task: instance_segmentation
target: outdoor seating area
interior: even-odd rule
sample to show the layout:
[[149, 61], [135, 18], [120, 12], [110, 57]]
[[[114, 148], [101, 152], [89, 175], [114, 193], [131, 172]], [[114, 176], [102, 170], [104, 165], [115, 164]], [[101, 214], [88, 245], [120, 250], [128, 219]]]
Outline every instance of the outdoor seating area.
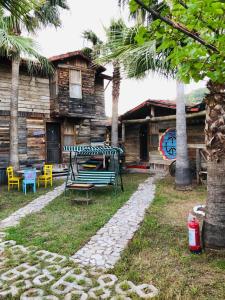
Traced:
[[0, 0], [0, 300], [145, 300], [225, 300], [225, 88], [225, 53], [224, 49], [225, 17], [225, 0], [150, 1], [142, 0], [75, 1], [71, 0]]
[[[121, 171], [120, 160], [120, 155], [123, 154], [123, 150], [117, 147], [103, 146], [98, 146], [94, 147], [90, 146], [65, 146], [64, 149], [65, 152], [69, 152], [70, 157], [69, 168], [68, 174], [65, 187], [65, 191], [71, 189], [76, 189], [81, 190], [88, 187], [84, 185], [92, 185], [95, 187], [107, 186], [110, 185], [114, 187], [114, 191], [117, 192], [119, 186], [122, 192], [123, 190], [123, 184]], [[83, 159], [89, 157], [103, 156], [103, 165], [101, 169], [95, 170], [90, 170], [80, 169], [79, 159]], [[110, 159], [109, 166], [106, 163], [106, 158]], [[82, 189], [80, 188], [80, 184], [82, 184]], [[81, 165], [88, 165], [86, 163]]]
[[22, 193], [23, 191], [26, 195], [30, 187], [34, 194], [35, 193], [38, 185], [38, 189], [42, 184], [46, 189], [48, 185], [53, 186], [53, 173], [52, 175], [53, 166], [51, 165], [45, 164], [43, 168], [43, 173], [42, 171], [35, 168], [31, 168], [31, 167], [15, 171], [13, 167], [11, 166], [7, 167], [6, 171], [7, 177], [8, 191], [9, 191], [15, 187], [16, 187], [19, 192], [21, 188], [22, 186]]

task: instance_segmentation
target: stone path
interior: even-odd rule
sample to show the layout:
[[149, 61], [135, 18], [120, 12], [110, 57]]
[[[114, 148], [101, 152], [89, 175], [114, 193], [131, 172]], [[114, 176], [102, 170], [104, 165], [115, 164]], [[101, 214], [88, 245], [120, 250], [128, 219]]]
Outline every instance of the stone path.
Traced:
[[16, 245], [16, 242], [12, 240], [5, 240], [5, 233], [0, 232], [0, 299], [41, 300], [71, 300], [75, 299], [79, 300], [107, 299], [116, 300], [147, 299], [152, 298], [158, 295], [158, 289], [151, 284], [144, 284], [136, 285], [130, 281], [124, 281], [120, 282], [114, 274], [108, 274], [100, 272], [98, 270], [81, 266], [75, 263], [73, 259], [65, 256], [43, 250], [39, 250], [34, 247], [25, 247], [21, 245]]
[[7, 227], [14, 226], [15, 226], [19, 223], [20, 219], [24, 217], [29, 214], [37, 212], [44, 208], [45, 206], [61, 194], [63, 193], [65, 186], [64, 182], [63, 184], [55, 188], [54, 190], [47, 193], [37, 198], [31, 202], [27, 205], [18, 210], [5, 219], [1, 221], [0, 222], [0, 228], [3, 229]]
[[86, 266], [90, 266], [98, 268], [109, 269], [113, 267], [119, 259], [121, 253], [127, 245], [130, 239], [131, 239], [138, 228], [144, 217], [145, 211], [148, 208], [154, 197], [155, 190], [154, 177], [149, 177], [144, 183], [140, 185], [138, 189], [131, 197], [125, 205], [120, 209], [117, 212], [104, 227], [99, 230], [84, 247], [77, 251], [72, 257], [76, 263]]

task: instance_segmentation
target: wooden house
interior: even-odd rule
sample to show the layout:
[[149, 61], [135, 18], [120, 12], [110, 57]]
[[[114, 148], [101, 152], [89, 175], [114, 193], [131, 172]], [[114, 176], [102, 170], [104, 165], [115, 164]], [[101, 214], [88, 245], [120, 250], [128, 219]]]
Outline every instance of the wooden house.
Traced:
[[[150, 167], [150, 169], [163, 170], [168, 168], [172, 161], [164, 159], [159, 150], [159, 143], [162, 135], [169, 129], [176, 129], [176, 103], [172, 101], [158, 100], [147, 100], [136, 107], [130, 110], [121, 116], [120, 115], [121, 127], [121, 141], [124, 146], [126, 155], [126, 161], [127, 165], [144, 165]], [[198, 149], [204, 148], [204, 126], [205, 114], [204, 105], [200, 104], [200, 105], [190, 106], [186, 106], [187, 129], [189, 154], [190, 160], [195, 160]]]
[[82, 144], [89, 144], [101, 142], [105, 141], [106, 125], [104, 89], [104, 80], [111, 80], [110, 76], [103, 74], [106, 69], [101, 66], [93, 66], [92, 61], [80, 51], [76, 51], [56, 56], [50, 58], [56, 69], [55, 76], [50, 81], [50, 113], [51, 119], [46, 123], [47, 139], [47, 152], [46, 157], [48, 162], [55, 163], [66, 162], [66, 158], [62, 151], [63, 146]]
[[[105, 119], [104, 80], [111, 80], [111, 77], [104, 74], [105, 68], [101, 66], [93, 66], [92, 61], [80, 51], [75, 51], [53, 57], [49, 58], [55, 67], [55, 75], [51, 78], [44, 77], [40, 75], [32, 76], [28, 75], [25, 64], [21, 64], [20, 71], [18, 119], [19, 129], [19, 159], [21, 165], [34, 164], [43, 164], [43, 162], [58, 164], [65, 163], [67, 160], [63, 153], [63, 146], [67, 145], [84, 144], [88, 144], [98, 142], [103, 142], [105, 138]], [[0, 167], [4, 167], [8, 165], [9, 157], [10, 110], [11, 78], [11, 65], [9, 61], [1, 59], [0, 64]]]

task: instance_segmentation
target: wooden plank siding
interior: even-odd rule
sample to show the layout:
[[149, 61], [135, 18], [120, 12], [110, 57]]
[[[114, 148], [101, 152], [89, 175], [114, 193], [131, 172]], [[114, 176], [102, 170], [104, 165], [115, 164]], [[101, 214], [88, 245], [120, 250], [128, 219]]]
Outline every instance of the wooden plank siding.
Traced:
[[126, 163], [139, 162], [140, 160], [140, 125], [134, 125], [136, 124], [132, 125], [126, 125], [125, 134], [125, 155]]
[[[20, 73], [19, 86], [18, 117], [18, 130], [19, 152], [19, 160], [21, 165], [28, 164], [41, 164], [45, 159], [45, 136], [46, 132], [45, 127], [45, 122], [50, 118], [49, 83], [49, 78], [35, 77], [27, 75], [23, 69]], [[9, 164], [10, 132], [10, 109], [11, 87], [11, 68], [9, 64], [5, 63], [6, 64], [0, 64], [0, 167], [5, 167]]]
[[[176, 127], [176, 120], [169, 120], [151, 123], [149, 123], [149, 136], [148, 138], [149, 142], [148, 146], [149, 152], [149, 161], [150, 165], [163, 165], [167, 166], [172, 162], [170, 161], [164, 160], [158, 148], [160, 139], [162, 135], [168, 128], [175, 129]], [[125, 140], [124, 144], [126, 153], [126, 163], [140, 163], [140, 128], [141, 124], [125, 124]], [[193, 161], [196, 159], [196, 150], [195, 145], [204, 144], [204, 117], [200, 117], [197, 119], [187, 119], [187, 142], [191, 145], [188, 149], [189, 159]]]
[[[19, 98], [18, 109], [19, 111], [40, 113], [48, 115], [50, 114], [49, 93], [49, 78], [43, 78], [33, 77], [26, 75], [22, 73], [20, 76], [19, 85]], [[11, 71], [10, 66], [0, 65], [0, 110], [4, 110], [9, 111], [10, 109], [11, 85]]]
[[[80, 57], [75, 57], [60, 61], [55, 63], [57, 80], [58, 87], [57, 90], [57, 95], [50, 98], [51, 108], [51, 117], [54, 119], [59, 119], [62, 127], [61, 132], [61, 148], [66, 145], [69, 139], [66, 133], [70, 128], [74, 128], [74, 144], [85, 144], [90, 145], [91, 142], [105, 141], [106, 129], [105, 102], [104, 93], [104, 79], [100, 78], [92, 65]], [[81, 78], [82, 98], [80, 99], [70, 97], [70, 70], [76, 70], [81, 72]], [[63, 163], [67, 161], [68, 157], [64, 152], [62, 158]]]
[[[80, 57], [73, 57], [60, 60], [54, 63], [56, 72], [54, 78], [50, 79], [39, 76], [29, 76], [23, 64], [20, 69], [19, 90], [18, 115], [19, 155], [20, 164], [42, 164], [47, 158], [47, 148], [46, 131], [46, 123], [50, 122], [59, 124], [60, 138], [58, 149], [62, 151], [64, 146], [69, 142], [76, 144], [88, 144], [105, 140], [106, 130], [105, 102], [104, 93], [104, 77], [101, 77], [103, 69], [98, 70], [88, 61]], [[9, 61], [0, 60], [0, 166], [8, 166], [9, 158], [10, 116], [11, 80], [11, 66]], [[82, 99], [70, 98], [70, 70], [76, 70], [80, 71], [81, 77]], [[67, 162], [67, 158], [60, 154], [60, 163]]]
[[[88, 118], [92, 118], [96, 119], [97, 115], [98, 117], [105, 118], [104, 90], [104, 84], [103, 79], [99, 78], [96, 73], [92, 66], [85, 65], [84, 60], [75, 58], [77, 59], [72, 60], [70, 59], [68, 64], [60, 62], [58, 65], [56, 63], [57, 73], [58, 91], [58, 95], [51, 99], [51, 115], [55, 117], [73, 117]], [[70, 90], [69, 92], [70, 84], [70, 70], [74, 70], [81, 71], [82, 99], [70, 98]]]

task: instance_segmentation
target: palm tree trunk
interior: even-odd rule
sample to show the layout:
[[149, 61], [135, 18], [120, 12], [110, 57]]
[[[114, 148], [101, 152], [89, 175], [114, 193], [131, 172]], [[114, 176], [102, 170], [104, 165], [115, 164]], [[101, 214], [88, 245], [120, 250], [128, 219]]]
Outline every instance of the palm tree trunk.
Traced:
[[181, 189], [191, 185], [191, 177], [189, 164], [187, 144], [186, 120], [185, 104], [184, 91], [184, 86], [181, 82], [177, 81], [177, 88], [176, 111], [176, 176], [175, 180], [176, 186], [179, 190], [181, 187]]
[[219, 84], [209, 81], [207, 85], [210, 92], [206, 97], [206, 113], [205, 136], [206, 147], [208, 154], [207, 196], [206, 215], [203, 228], [203, 240], [206, 248], [221, 249], [225, 249], [225, 84]]
[[120, 74], [120, 66], [118, 61], [114, 61], [113, 64], [113, 71], [112, 90], [112, 120], [111, 139], [111, 145], [115, 147], [119, 146], [118, 145], [118, 105], [120, 90], [120, 83], [121, 79]]
[[10, 115], [10, 165], [12, 165], [13, 166], [15, 170], [19, 169], [19, 165], [18, 146], [18, 100], [19, 80], [19, 73], [20, 59], [18, 58], [13, 58], [12, 61], [12, 79], [11, 94]]

